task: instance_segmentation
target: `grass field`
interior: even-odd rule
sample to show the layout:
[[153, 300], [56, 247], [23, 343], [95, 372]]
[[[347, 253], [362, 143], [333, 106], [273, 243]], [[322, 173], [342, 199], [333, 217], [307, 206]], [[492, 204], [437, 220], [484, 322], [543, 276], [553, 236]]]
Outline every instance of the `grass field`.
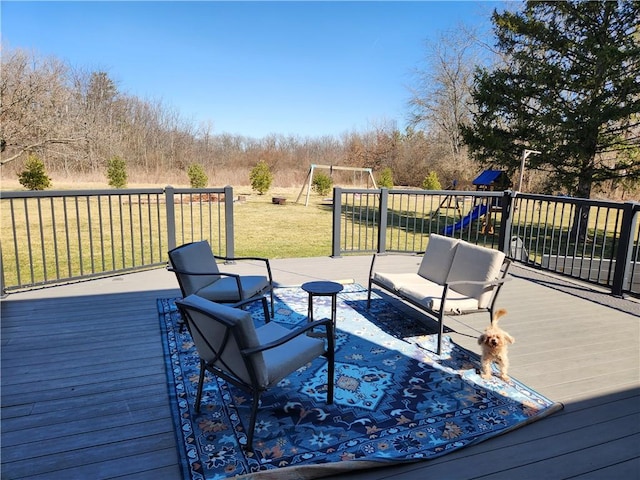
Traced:
[[[60, 278], [95, 274], [165, 262], [168, 247], [166, 213], [163, 196], [142, 195], [130, 197], [96, 196], [18, 200], [3, 199], [0, 203], [0, 243], [3, 247], [3, 263], [5, 287], [26, 284], [46, 283]], [[308, 205], [294, 203], [300, 190], [290, 188], [273, 190], [264, 195], [258, 195], [248, 187], [234, 188], [234, 196], [242, 197], [244, 201], [234, 203], [235, 255], [274, 258], [326, 256], [331, 254], [331, 209], [322, 203], [322, 198], [312, 194]], [[224, 254], [224, 233], [218, 225], [224, 225], [224, 203], [195, 202], [187, 206], [176, 204], [176, 243], [180, 244], [202, 238], [209, 238], [216, 253]], [[74, 185], [65, 190], [105, 189], [104, 185], [85, 187]], [[271, 199], [275, 196], [286, 198], [285, 205], [273, 204]], [[130, 188], [150, 188], [136, 185]]]

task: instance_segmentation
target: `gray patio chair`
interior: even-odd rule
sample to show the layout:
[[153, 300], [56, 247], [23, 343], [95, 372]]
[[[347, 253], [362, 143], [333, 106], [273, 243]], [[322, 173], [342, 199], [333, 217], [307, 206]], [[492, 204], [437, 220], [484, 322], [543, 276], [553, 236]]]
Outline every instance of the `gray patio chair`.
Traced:
[[[173, 249], [168, 252], [170, 264], [167, 270], [175, 272], [183, 297], [195, 294], [217, 303], [234, 304], [250, 299], [262, 301], [266, 320], [269, 316], [265, 294], [270, 293], [271, 318], [274, 314], [273, 282], [269, 259], [256, 257], [226, 257], [214, 255], [207, 240], [188, 243]], [[241, 275], [219, 271], [217, 260], [232, 261], [239, 261], [252, 260], [265, 263], [266, 275]]]
[[[246, 448], [252, 449], [256, 419], [261, 393], [274, 386], [283, 378], [320, 356], [326, 356], [328, 363], [327, 404], [333, 403], [334, 376], [334, 334], [331, 319], [309, 322], [302, 327], [290, 330], [268, 320], [263, 326], [256, 328], [248, 311], [214, 303], [196, 295], [191, 295], [176, 303], [187, 324], [200, 358], [200, 369], [195, 406], [196, 414], [200, 411], [205, 370], [210, 372], [251, 394], [253, 398]], [[324, 327], [326, 334], [326, 338], [313, 338], [305, 334], [316, 327]]]

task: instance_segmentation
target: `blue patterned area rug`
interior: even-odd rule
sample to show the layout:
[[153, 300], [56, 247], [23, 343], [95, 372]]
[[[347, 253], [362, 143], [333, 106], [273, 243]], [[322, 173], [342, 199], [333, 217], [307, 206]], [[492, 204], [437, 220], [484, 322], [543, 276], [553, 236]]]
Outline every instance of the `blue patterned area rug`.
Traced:
[[[185, 480], [217, 479], [239, 476], [248, 478], [307, 479], [393, 463], [427, 460], [507, 432], [549, 415], [562, 407], [514, 380], [507, 384], [498, 378], [483, 380], [476, 372], [479, 357], [445, 338], [442, 357], [435, 355], [435, 340], [422, 323], [409, 317], [374, 293], [371, 309], [366, 310], [366, 289], [358, 284], [348, 285], [338, 297], [335, 392], [334, 405], [326, 405], [326, 360], [321, 357], [281, 381], [279, 385], [264, 394], [256, 426], [253, 452], [245, 452], [241, 446], [246, 443], [245, 427], [250, 416], [250, 397], [240, 389], [208, 375], [200, 414], [195, 414], [194, 405], [199, 367], [196, 351], [172, 299], [158, 299], [158, 305], [166, 355], [168, 380]], [[276, 321], [290, 328], [306, 322], [308, 295], [298, 288], [276, 288]], [[314, 297], [314, 318], [329, 318], [330, 298]], [[261, 304], [257, 301], [251, 310], [257, 325], [264, 321]]]

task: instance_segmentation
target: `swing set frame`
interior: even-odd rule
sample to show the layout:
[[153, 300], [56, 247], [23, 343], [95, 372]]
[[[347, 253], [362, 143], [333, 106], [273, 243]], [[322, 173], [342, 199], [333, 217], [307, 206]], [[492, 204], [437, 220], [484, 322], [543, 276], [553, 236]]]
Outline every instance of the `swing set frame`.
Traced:
[[310, 193], [313, 179], [313, 174], [315, 169], [325, 169], [330, 171], [330, 175], [335, 170], [351, 171], [355, 172], [368, 173], [367, 182], [367, 189], [369, 179], [371, 180], [374, 189], [378, 189], [374, 178], [372, 168], [339, 166], [327, 165], [321, 165], [311, 164], [308, 172], [300, 192], [295, 202], [298, 203], [306, 187], [307, 190], [305, 202], [305, 206], [308, 206]]

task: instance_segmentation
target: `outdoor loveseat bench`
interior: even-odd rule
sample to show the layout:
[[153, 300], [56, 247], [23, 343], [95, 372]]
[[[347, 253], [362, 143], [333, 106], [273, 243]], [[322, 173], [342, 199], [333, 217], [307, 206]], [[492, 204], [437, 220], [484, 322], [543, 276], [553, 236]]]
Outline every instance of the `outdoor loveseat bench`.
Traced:
[[437, 319], [439, 328], [437, 354], [441, 354], [445, 314], [460, 314], [487, 311], [492, 319], [498, 295], [505, 281], [510, 262], [503, 252], [472, 244], [465, 241], [431, 233], [428, 245], [417, 272], [389, 273], [375, 271], [376, 261], [378, 254], [373, 255], [369, 276], [367, 307], [370, 307], [372, 286], [375, 285], [391, 293], [416, 308]]

